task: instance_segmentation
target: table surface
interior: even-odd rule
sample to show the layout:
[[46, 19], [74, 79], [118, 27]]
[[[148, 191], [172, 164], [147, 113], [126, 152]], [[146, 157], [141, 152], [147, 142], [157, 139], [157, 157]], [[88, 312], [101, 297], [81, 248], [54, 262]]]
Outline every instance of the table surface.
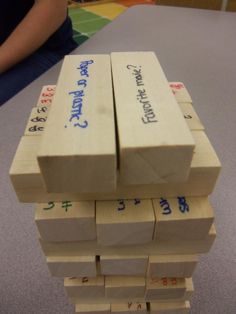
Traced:
[[[183, 81], [189, 90], [194, 102], [194, 106], [206, 128], [207, 133], [223, 165], [223, 170], [211, 199], [215, 211], [217, 232], [218, 237], [210, 253], [202, 256], [194, 276], [195, 292], [192, 302], [191, 313], [202, 314], [236, 314], [236, 249], [235, 243], [236, 227], [235, 190], [236, 183], [235, 148], [234, 136], [236, 132], [236, 62], [236, 13], [231, 13], [156, 6], [137, 6], [128, 10], [77, 49], [74, 53], [86, 54], [97, 53], [109, 53], [113, 51], [131, 51], [154, 50], [161, 63], [169, 81]], [[37, 240], [38, 236], [34, 222], [34, 206], [30, 204], [20, 204], [17, 200], [9, 180], [8, 171], [18, 143], [23, 132], [31, 109], [35, 104], [42, 86], [56, 83], [61, 64], [58, 64], [34, 82], [6, 104], [0, 108], [0, 204], [1, 208], [0, 229], [0, 247], [1, 251], [0, 268], [0, 313], [9, 314], [17, 313], [54, 314], [73, 313], [74, 307], [68, 303], [63, 287], [62, 280], [50, 276]]]

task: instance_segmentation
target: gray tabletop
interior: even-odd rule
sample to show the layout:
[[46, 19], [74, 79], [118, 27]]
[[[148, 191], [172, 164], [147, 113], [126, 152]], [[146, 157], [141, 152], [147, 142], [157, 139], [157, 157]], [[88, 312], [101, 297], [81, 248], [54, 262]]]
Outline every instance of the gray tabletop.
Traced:
[[[163, 67], [169, 81], [183, 81], [189, 90], [194, 102], [194, 106], [206, 128], [207, 133], [218, 154], [223, 166], [221, 175], [211, 199], [215, 212], [218, 237], [210, 253], [202, 256], [194, 276], [195, 292], [192, 302], [192, 313], [201, 314], [236, 314], [236, 248], [235, 244], [236, 224], [235, 196], [236, 176], [235, 148], [236, 120], [236, 13], [230, 13], [155, 6], [137, 6], [128, 10], [77, 49], [74, 53], [109, 53], [113, 51], [129, 51], [150, 50], [155, 51]], [[30, 110], [34, 106], [43, 85], [56, 83], [60, 67], [59, 63], [11, 100], [0, 108], [0, 204], [1, 208], [0, 223], [0, 313], [28, 313], [46, 314], [61, 313], [73, 313], [74, 307], [69, 304], [63, 289], [62, 280], [50, 276], [37, 240], [38, 235], [34, 224], [34, 205], [18, 203], [8, 177], [8, 171], [18, 143], [23, 133]]]

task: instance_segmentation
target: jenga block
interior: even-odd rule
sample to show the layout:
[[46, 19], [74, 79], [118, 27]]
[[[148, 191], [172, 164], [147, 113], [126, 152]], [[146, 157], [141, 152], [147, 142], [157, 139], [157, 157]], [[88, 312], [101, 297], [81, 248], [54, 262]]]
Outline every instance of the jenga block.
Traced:
[[50, 106], [51, 104], [52, 103], [56, 88], [56, 85], [47, 85], [42, 88], [37, 104], [37, 106]]
[[186, 286], [185, 299], [187, 300], [191, 300], [192, 296], [193, 296], [194, 288], [193, 282], [192, 278], [187, 278], [185, 279], [186, 281]]
[[179, 103], [180, 108], [186, 121], [188, 125], [190, 130], [204, 130], [204, 127], [199, 118], [196, 112], [191, 104], [192, 103], [187, 103], [183, 102], [185, 103]]
[[30, 187], [34, 189], [39, 187], [43, 187], [43, 182], [37, 162], [36, 156], [36, 152], [40, 144], [41, 138], [40, 136], [23, 136], [21, 139], [14, 157], [10, 170], [10, 175], [12, 183], [15, 189], [22, 189], [24, 190]]
[[[47, 119], [48, 114], [50, 107], [50, 105], [46, 105], [44, 106], [39, 106], [32, 109], [27, 125], [25, 131], [24, 135], [41, 135], [44, 130], [45, 123]], [[190, 130], [204, 130], [204, 127], [201, 122], [196, 112], [191, 104], [192, 103], [187, 103], [183, 102], [185, 103], [179, 103], [180, 108], [186, 121], [188, 125]]]
[[189, 301], [181, 301], [177, 302], [168, 302], [164, 303], [158, 302], [152, 303], [154, 302], [150, 302], [150, 314], [188, 314], [190, 310], [190, 305]]
[[175, 238], [161, 239], [155, 240], [149, 243], [141, 245], [111, 246], [104, 246], [98, 245], [97, 241], [66, 242], [62, 242], [56, 243], [40, 240], [40, 244], [45, 255], [48, 256], [72, 256], [81, 255], [81, 253], [88, 255], [129, 255], [127, 254], [140, 256], [138, 255], [171, 254], [199, 254], [208, 252], [212, 246], [215, 240], [216, 236], [216, 232], [214, 224], [213, 224], [207, 237], [203, 239], [195, 239], [195, 240], [186, 238], [181, 240]]
[[59, 256], [53, 257], [55, 256], [49, 256], [51, 257], [47, 257], [47, 264], [52, 276], [63, 277], [83, 277], [85, 276], [90, 277], [94, 277], [97, 275], [96, 266], [96, 261], [95, 256]]
[[148, 256], [142, 255], [138, 256], [132, 255], [104, 255], [100, 256], [100, 262], [101, 274], [104, 275], [126, 275], [133, 276], [135, 275], [140, 276], [145, 276], [146, 274], [147, 268]]
[[65, 278], [64, 281], [64, 286], [67, 293], [69, 297], [85, 298], [86, 297], [95, 298], [104, 297], [105, 295], [105, 284], [104, 277], [102, 276], [96, 276], [98, 277], [90, 278], [86, 277], [80, 278]]
[[188, 301], [186, 300], [185, 295], [181, 298], [173, 299], [169, 298], [167, 299], [149, 300], [143, 297], [134, 298], [130, 301], [126, 298], [101, 298], [83, 298], [70, 297], [69, 300], [72, 304], [78, 304], [82, 303], [91, 304], [102, 304], [106, 303], [117, 304], [122, 304], [127, 303], [128, 300], [130, 304], [131, 303], [142, 303], [147, 302], [147, 308], [148, 306], [148, 302], [153, 302], [157, 303], [161, 302], [161, 303], [185, 301]]
[[120, 181], [124, 184], [147, 184], [160, 183], [183, 182], [187, 181], [188, 177], [195, 144], [193, 138], [175, 98], [171, 92], [169, 84], [157, 59], [153, 52], [111, 53], [113, 79], [118, 129], [120, 165]]
[[79, 202], [74, 202], [64, 201], [59, 203], [50, 202], [46, 204], [41, 203], [37, 205], [36, 209], [35, 220], [37, 226], [40, 234], [41, 238], [47, 241], [57, 242], [62, 241], [81, 241], [92, 240], [96, 239], [95, 207], [95, 201]]
[[110, 58], [108, 55], [75, 55], [65, 57], [60, 74], [52, 106], [49, 114], [38, 155], [38, 161], [46, 186], [47, 191], [52, 192], [89, 192], [113, 191], [116, 186], [116, 150], [114, 116]]
[[50, 106], [40, 106], [32, 109], [27, 125], [25, 130], [24, 135], [41, 135], [44, 130], [45, 123], [47, 119], [49, 108], [50, 110]]
[[[45, 192], [43, 182], [36, 159], [38, 145], [40, 141], [40, 137], [35, 137], [38, 141], [36, 145], [32, 145], [30, 153], [26, 150], [24, 151], [23, 162], [19, 176], [19, 180], [23, 178], [25, 173], [30, 174], [29, 167], [33, 173], [37, 174], [38, 181], [36, 186], [32, 186], [30, 179], [27, 185], [25, 181], [23, 186], [19, 185], [15, 185], [13, 180], [14, 187], [18, 197], [21, 202], [43, 202], [67, 200], [75, 201], [88, 200], [103, 200], [126, 199], [143, 198], [174, 197], [183, 195], [196, 196], [208, 195], [212, 193], [214, 187], [220, 171], [221, 166], [218, 158], [213, 148], [204, 132], [200, 131], [193, 131], [192, 133], [195, 139], [196, 143], [195, 153], [192, 161], [190, 175], [187, 183], [142, 185], [130, 186], [125, 186], [118, 183], [117, 189], [113, 192], [101, 193], [49, 193]], [[14, 168], [11, 171], [11, 177], [15, 174], [13, 170], [16, 170], [21, 159], [18, 159], [17, 152], [13, 161]]]
[[166, 278], [168, 277], [160, 278], [156, 277], [150, 278], [148, 277], [146, 280], [146, 299], [151, 300], [156, 299], [154, 300], [163, 299], [175, 299], [182, 298], [184, 295], [186, 291], [186, 286], [185, 279], [183, 278]]
[[[186, 290], [182, 297], [180, 298], [171, 298], [171, 294], [167, 300], [166, 296], [162, 299], [154, 300], [152, 299], [150, 300], [143, 295], [142, 297], [133, 297], [132, 299], [128, 299], [129, 300], [128, 305], [134, 310], [135, 306], [136, 306], [141, 303], [141, 304], [146, 302], [163, 303], [186, 301], [191, 299], [193, 292], [193, 288], [192, 279], [190, 278], [186, 278], [185, 280], [186, 286]], [[78, 303], [95, 304], [102, 304], [107, 303], [118, 304], [122, 306], [124, 306], [124, 304], [127, 304], [127, 297], [123, 298], [110, 298], [106, 296], [104, 297], [97, 297], [95, 298], [88, 295], [83, 298], [79, 297], [69, 297], [70, 302], [74, 304]], [[165, 278], [162, 279], [165, 280]]]
[[169, 82], [169, 85], [177, 101], [177, 102], [182, 103], [192, 103], [192, 100], [190, 95], [187, 89], [183, 83], [181, 82]]
[[[190, 130], [204, 130], [204, 128], [192, 105], [191, 104], [192, 100], [186, 88], [183, 83], [179, 82], [169, 82], [169, 84], [176, 99], [185, 118]], [[55, 85], [44, 86], [41, 92], [39, 100], [37, 106], [44, 108], [37, 110], [37, 114], [46, 113], [46, 109], [50, 107], [51, 102], [52, 102], [56, 87]], [[26, 128], [27, 134], [25, 131], [25, 135], [32, 134], [38, 135], [42, 133], [42, 127], [40, 124], [39, 126], [31, 123], [30, 128]], [[41, 122], [43, 121], [38, 121]]]
[[[172, 91], [175, 96], [178, 103], [183, 114], [190, 129], [191, 130], [204, 130], [204, 126], [202, 124], [191, 103], [192, 101], [190, 96], [186, 88], [183, 83], [179, 82], [173, 83], [169, 82], [170, 87], [172, 87]], [[47, 109], [49, 109], [55, 92], [56, 86], [54, 85], [44, 86], [40, 95], [40, 98], [38, 102], [38, 106], [41, 107], [39, 110], [35, 110], [35, 108], [33, 108], [31, 116], [29, 120], [34, 119], [34, 121], [28, 121], [28, 127], [26, 128], [25, 135], [37, 135], [42, 134], [43, 129], [42, 122], [44, 121], [38, 121], [36, 117], [45, 118], [42, 114], [46, 114]], [[45, 105], [41, 104], [45, 103]]]
[[141, 314], [146, 314], [147, 312], [147, 307], [146, 303], [142, 302], [130, 302], [132, 301], [125, 303], [112, 303], [111, 306], [111, 313], [114, 314], [128, 314], [136, 312]]
[[198, 260], [198, 256], [196, 255], [152, 255], [150, 256], [149, 257], [149, 261], [148, 272], [147, 276], [152, 277], [191, 277], [196, 267]]
[[97, 235], [98, 243], [104, 245], [119, 245], [138, 244], [150, 242], [152, 240], [154, 228], [155, 218], [151, 200], [142, 200], [136, 199], [134, 200], [103, 201], [96, 202], [96, 215]]
[[75, 312], [81, 314], [110, 314], [110, 304], [82, 304], [78, 303], [80, 304], [76, 304], [76, 308]]
[[105, 296], [108, 298], [126, 298], [131, 300], [133, 298], [144, 297], [145, 291], [145, 277], [140, 277], [120, 276], [108, 276], [110, 277], [105, 277]]
[[192, 197], [186, 198], [182, 196], [175, 198], [162, 198], [153, 200], [154, 210], [156, 218], [156, 222], [155, 233], [154, 238], [158, 239], [162, 238], [165, 239], [169, 237], [175, 237], [181, 239], [188, 237], [190, 239], [200, 239], [205, 237], [209, 232], [211, 226], [213, 222], [214, 216], [213, 210], [211, 206], [207, 197], [197, 197], [199, 198]]

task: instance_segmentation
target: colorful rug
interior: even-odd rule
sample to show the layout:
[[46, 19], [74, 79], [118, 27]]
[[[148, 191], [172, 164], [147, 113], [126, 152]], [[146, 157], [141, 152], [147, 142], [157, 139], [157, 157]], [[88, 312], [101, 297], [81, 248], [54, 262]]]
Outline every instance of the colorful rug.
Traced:
[[154, 4], [154, 0], [119, 0], [118, 2], [114, 2], [101, 4], [97, 4], [80, 7], [69, 7], [69, 15], [72, 21], [74, 33], [74, 38], [76, 42], [80, 45], [94, 34], [99, 30], [109, 23], [118, 16], [125, 11], [128, 7], [139, 4]]

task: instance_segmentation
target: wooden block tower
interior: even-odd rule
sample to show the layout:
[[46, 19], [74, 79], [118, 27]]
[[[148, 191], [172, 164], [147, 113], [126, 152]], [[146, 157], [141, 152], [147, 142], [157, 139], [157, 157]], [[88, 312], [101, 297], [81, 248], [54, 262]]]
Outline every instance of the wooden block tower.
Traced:
[[75, 306], [75, 313], [86, 314], [124, 314], [133, 312], [156, 314], [183, 314], [189, 312], [193, 287], [192, 276], [199, 259], [199, 255], [209, 251], [215, 239], [214, 213], [208, 197], [213, 191], [221, 166], [216, 154], [193, 107], [192, 100], [183, 82], [168, 82], [154, 52], [126, 52], [107, 55], [81, 55], [67, 56], [64, 61], [57, 85], [43, 87], [37, 106], [32, 109], [29, 120], [16, 152], [10, 171], [10, 178], [20, 202], [36, 203], [35, 221], [40, 235], [39, 241], [50, 273], [55, 276], [64, 278], [64, 286], [70, 300]]

